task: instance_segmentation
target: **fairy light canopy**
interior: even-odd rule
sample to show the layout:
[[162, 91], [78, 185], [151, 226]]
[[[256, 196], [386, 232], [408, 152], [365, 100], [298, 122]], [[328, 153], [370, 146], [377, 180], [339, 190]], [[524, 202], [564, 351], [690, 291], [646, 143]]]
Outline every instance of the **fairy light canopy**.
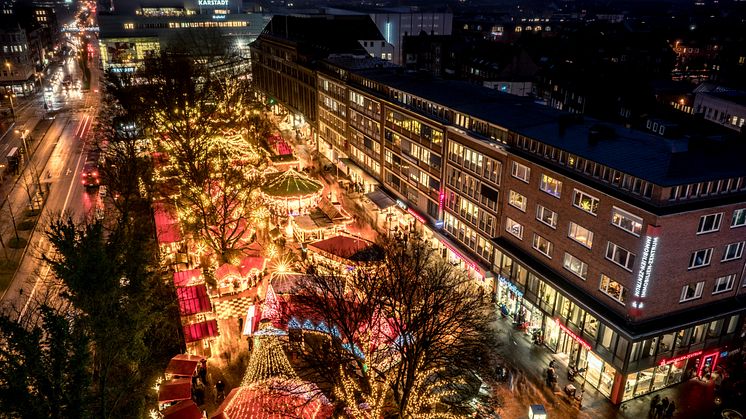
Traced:
[[267, 204], [271, 212], [284, 215], [296, 213], [300, 213], [316, 206], [320, 199], [324, 188], [323, 184], [300, 173], [292, 168], [285, 171], [266, 175], [266, 180], [261, 189], [262, 196]]

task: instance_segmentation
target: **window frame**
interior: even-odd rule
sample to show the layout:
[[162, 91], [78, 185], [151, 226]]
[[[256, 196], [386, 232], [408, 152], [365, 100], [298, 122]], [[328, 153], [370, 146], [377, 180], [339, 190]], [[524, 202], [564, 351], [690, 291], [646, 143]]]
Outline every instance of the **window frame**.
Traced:
[[[734, 210], [732, 217], [730, 229], [736, 228], [746, 226], [746, 208], [740, 208], [742, 209], [738, 209]], [[744, 214], [743, 219], [743, 223], [739, 224], [735, 224], [737, 220], [737, 214]]]
[[[640, 237], [642, 232], [643, 222], [642, 217], [637, 216], [631, 213], [616, 206], [612, 206], [612, 211], [611, 224], [622, 230], [627, 232], [637, 237]], [[614, 218], [617, 213], [632, 220], [634, 222], [638, 222], [640, 226], [640, 232], [638, 233], [632, 230], [630, 230], [622, 226], [620, 221], [620, 224], [614, 222]]]
[[687, 284], [682, 287], [682, 291], [680, 297], [679, 303], [682, 303], [692, 301], [701, 298], [703, 292], [705, 281], [699, 281], [694, 284], [694, 294], [691, 298], [686, 298], [685, 295], [688, 288], [692, 286], [692, 284]]
[[[514, 160], [513, 162], [512, 160], [511, 174], [514, 178], [518, 179], [526, 183], [530, 183], [530, 176], [531, 168], [518, 162]], [[520, 176], [519, 169], [525, 169], [525, 178]]]
[[[537, 204], [536, 213], [536, 219], [545, 225], [546, 225], [553, 229], [557, 229], [558, 219], [558, 213], [540, 204]], [[540, 216], [540, 212], [544, 213], [545, 212], [549, 212], [553, 214], [553, 224], [548, 223]]]
[[[551, 255], [553, 248], [553, 243], [544, 237], [534, 232], [532, 240], [532, 248], [541, 254], [545, 256], [550, 259], [552, 259]], [[542, 251], [537, 244], [541, 239], [548, 244], [547, 248], [547, 252]]]
[[[605, 252], [605, 258], [610, 261], [628, 271], [633, 273], [634, 265], [636, 258], [636, 254], [621, 246], [614, 243], [610, 241], [607, 241], [607, 248]], [[626, 252], [627, 254], [626, 260], [630, 267], [621, 264], [614, 260], [614, 256], [619, 249]], [[612, 252], [612, 256], [609, 258], [609, 251], [612, 246], [616, 249]], [[631, 261], [630, 260], [630, 255], [632, 256]]]
[[[697, 233], [695, 234], [699, 235], [711, 233], [719, 231], [722, 224], [723, 212], [715, 213], [701, 216], [698, 224]], [[715, 227], [709, 230], [702, 230], [705, 225], [707, 217], [714, 217], [717, 221]]]
[[[509, 217], [506, 217], [506, 220], [505, 229], [507, 232], [520, 240], [523, 240], [524, 226], [520, 223], [513, 219]], [[518, 234], [517, 234], [511, 230], [509, 225], [511, 222], [520, 227], [520, 230]]]
[[[528, 202], [527, 197], [514, 190], [510, 189], [509, 191], [508, 198], [508, 204], [517, 209], [525, 213], [527, 206]], [[523, 207], [522, 208], [514, 203], [512, 198], [514, 194], [515, 195], [522, 197], [524, 201]]]
[[[592, 195], [589, 194], [578, 189], [574, 189], [573, 196], [572, 205], [577, 208], [585, 212], [594, 216], [597, 216], [600, 204], [600, 200]], [[582, 196], [589, 198], [593, 201], [596, 201], [596, 209], [594, 213], [592, 210], [587, 210], [580, 205], [576, 203], [576, 199], [579, 195], [582, 200]]]
[[[743, 255], [744, 248], [746, 244], [746, 241], [740, 241], [742, 242], [737, 242], [726, 245], [723, 255], [720, 262], [727, 262], [740, 259]], [[729, 250], [732, 246], [736, 246], [736, 253], [733, 257], [727, 258]]]
[[[713, 290], [712, 295], [715, 295], [731, 291], [734, 289], [736, 280], [737, 274], [733, 273], [733, 274], [726, 275], [716, 278], [715, 283]], [[726, 279], [726, 284], [730, 285], [726, 288], [718, 291], [718, 287], [723, 279]]]
[[[549, 195], [559, 199], [561, 198], [562, 181], [561, 181], [546, 174], [542, 173], [540, 178], [539, 189]], [[556, 182], [557, 186], [556, 192], [551, 190], [553, 189], [546, 187], [551, 184], [545, 181], [548, 179], [551, 181]]]
[[[575, 242], [580, 244], [589, 249], [592, 249], [594, 234], [591, 230], [586, 228], [579, 224], [572, 221], [570, 221], [568, 225], [568, 230], [567, 234], [568, 238], [569, 238]], [[589, 243], [585, 243], [572, 235], [573, 230], [577, 233], [578, 228], [583, 229], [587, 232], [586, 238]], [[573, 229], [573, 226], [578, 227]]]
[[[563, 268], [585, 281], [587, 280], [588, 273], [588, 269], [589, 265], [577, 257], [568, 252], [565, 252], [563, 258]], [[580, 263], [581, 273], [577, 272], [568, 266], [568, 259], [571, 265], [573, 261]]]
[[[612, 278], [602, 273], [601, 278], [599, 284], [599, 290], [604, 294], [618, 303], [626, 307], [626, 291], [629, 290], [620, 283]], [[612, 282], [618, 285], [621, 289], [620, 298], [618, 298], [608, 291], [609, 287]], [[605, 279], [608, 280], [606, 288], [604, 289], [603, 285]]]
[[[689, 263], [688, 270], [692, 270], [701, 268], [709, 266], [711, 264], [712, 258], [713, 248], [706, 248], [700, 249], [695, 251], [691, 254]], [[702, 264], [694, 266], [693, 264], [696, 260], [696, 255], [701, 252], [705, 252], [705, 256], [706, 262]]]

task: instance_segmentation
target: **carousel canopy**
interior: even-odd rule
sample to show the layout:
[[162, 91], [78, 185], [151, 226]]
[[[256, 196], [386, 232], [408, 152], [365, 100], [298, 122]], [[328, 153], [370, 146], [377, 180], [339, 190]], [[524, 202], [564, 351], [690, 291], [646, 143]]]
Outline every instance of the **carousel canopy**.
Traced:
[[261, 189], [263, 193], [269, 196], [279, 198], [300, 197], [312, 195], [320, 193], [323, 189], [323, 184], [306, 176], [293, 169], [290, 169], [284, 172], [268, 175], [267, 180]]

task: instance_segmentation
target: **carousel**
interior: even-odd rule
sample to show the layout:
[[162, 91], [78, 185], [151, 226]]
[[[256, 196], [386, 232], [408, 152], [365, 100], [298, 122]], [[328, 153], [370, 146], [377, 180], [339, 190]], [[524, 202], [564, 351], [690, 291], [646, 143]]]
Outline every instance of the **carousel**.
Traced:
[[261, 194], [264, 201], [270, 212], [276, 216], [294, 216], [308, 214], [312, 209], [316, 208], [322, 196], [323, 190], [323, 184], [293, 169], [282, 172], [267, 174], [265, 182], [261, 189]]

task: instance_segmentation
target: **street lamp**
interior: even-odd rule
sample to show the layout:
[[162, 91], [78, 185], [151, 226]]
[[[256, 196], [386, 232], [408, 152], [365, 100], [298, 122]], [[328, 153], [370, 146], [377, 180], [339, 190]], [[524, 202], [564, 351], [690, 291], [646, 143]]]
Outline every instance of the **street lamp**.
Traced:
[[[7, 92], [7, 97], [8, 97], [10, 101], [11, 112], [14, 122], [15, 120], [15, 114], [13, 100], [13, 87], [11, 83], [10, 92]], [[5, 66], [7, 67], [9, 75], [13, 76], [12, 75], [11, 67], [11, 63], [10, 62], [6, 60], [5, 62]]]

